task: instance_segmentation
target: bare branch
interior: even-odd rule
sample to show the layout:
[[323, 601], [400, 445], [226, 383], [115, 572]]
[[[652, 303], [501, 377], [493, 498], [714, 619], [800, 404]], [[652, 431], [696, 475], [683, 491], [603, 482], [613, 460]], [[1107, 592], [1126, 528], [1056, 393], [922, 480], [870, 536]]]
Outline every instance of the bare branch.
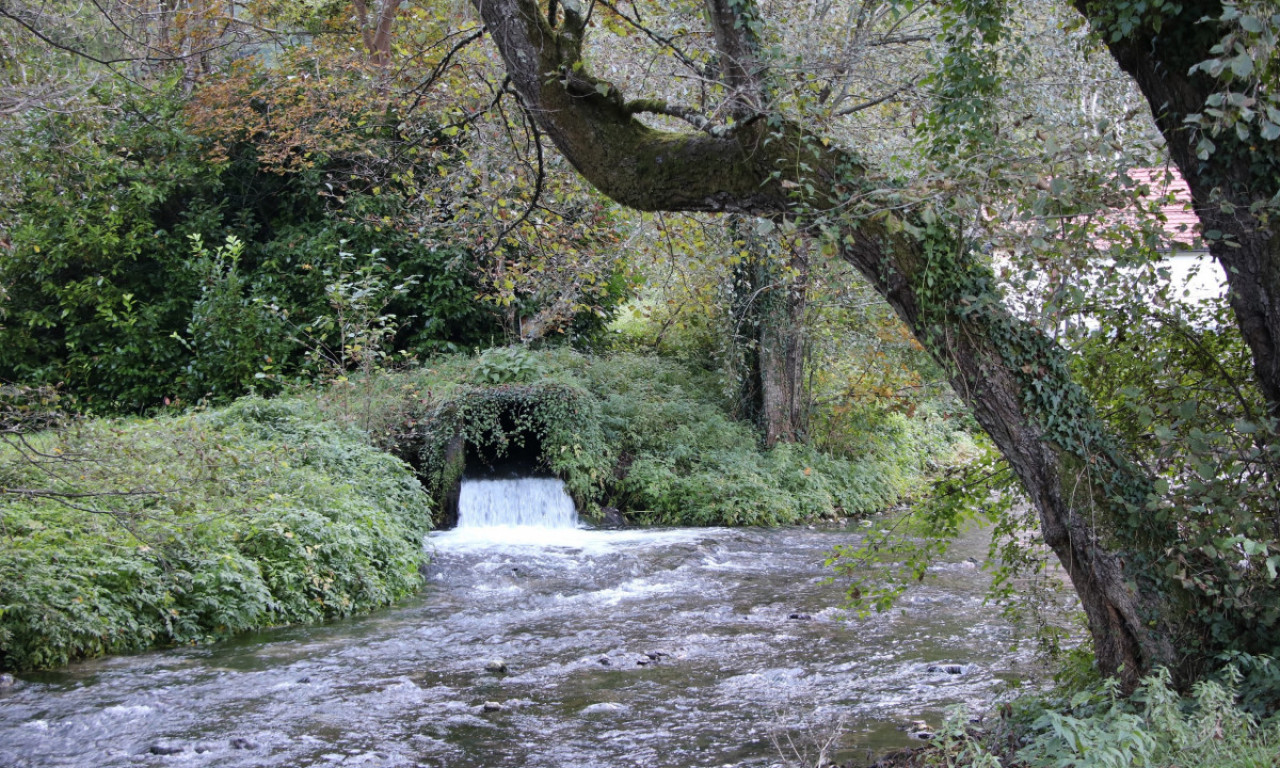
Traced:
[[[532, 142], [536, 155], [536, 168], [534, 178], [535, 185], [532, 197], [528, 206], [518, 218], [505, 227], [494, 239], [494, 244], [490, 251], [500, 246], [501, 242], [512, 232], [524, 223], [539, 205], [545, 182], [545, 163], [542, 144], [542, 134], [535, 120], [518, 92], [514, 92], [527, 126], [532, 133]], [[509, 85], [504, 81], [504, 89]]]
[[730, 137], [734, 132], [752, 124], [763, 116], [758, 113], [732, 124], [717, 123], [691, 107], [670, 104], [666, 101], [655, 99], [639, 99], [626, 102], [625, 109], [629, 114], [640, 114], [645, 113], [665, 115], [679, 119], [716, 138]]
[[912, 82], [903, 85], [878, 98], [855, 105], [835, 112], [835, 116], [846, 116], [873, 107], [891, 100], [901, 94], [914, 88], [916, 83]]
[[426, 79], [407, 93], [416, 93], [415, 99], [406, 112], [413, 113], [421, 103], [430, 87], [440, 78], [449, 67], [453, 59], [458, 53], [469, 45], [485, 35], [486, 30], [483, 26], [478, 30], [467, 36], [453, 46], [433, 69]]

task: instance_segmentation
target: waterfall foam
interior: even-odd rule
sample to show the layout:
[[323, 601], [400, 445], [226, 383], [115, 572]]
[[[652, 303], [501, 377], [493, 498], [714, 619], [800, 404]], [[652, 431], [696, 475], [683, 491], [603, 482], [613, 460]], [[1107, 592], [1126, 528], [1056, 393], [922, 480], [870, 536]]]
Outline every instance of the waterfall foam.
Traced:
[[549, 529], [573, 529], [578, 527], [577, 511], [572, 500], [565, 491], [563, 482], [555, 478], [524, 477], [513, 479], [464, 479], [461, 485], [457, 529], [496, 528], [515, 527]]

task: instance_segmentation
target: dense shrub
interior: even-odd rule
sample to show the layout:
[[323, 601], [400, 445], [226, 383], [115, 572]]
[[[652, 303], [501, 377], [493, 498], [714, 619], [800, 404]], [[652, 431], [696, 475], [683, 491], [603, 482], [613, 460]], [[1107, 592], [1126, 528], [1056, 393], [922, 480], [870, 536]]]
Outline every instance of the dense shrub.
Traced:
[[782, 444], [769, 451], [760, 449], [758, 436], [749, 424], [731, 419], [716, 378], [662, 358], [638, 355], [618, 355], [594, 361], [581, 370], [587, 388], [601, 399], [602, 428], [615, 456], [619, 456], [621, 477], [605, 491], [609, 503], [625, 509], [639, 522], [669, 524], [776, 525], [835, 515], [862, 515], [887, 507], [919, 486], [932, 462], [944, 461], [952, 446], [951, 429], [938, 422], [895, 415], [878, 440], [865, 440], [862, 451], [840, 455], [824, 452], [811, 446]]
[[[1212, 766], [1216, 768], [1262, 768], [1276, 765], [1280, 751], [1280, 714], [1265, 720], [1242, 693], [1240, 672], [1235, 664], [1200, 682], [1185, 696], [1172, 689], [1168, 670], [1160, 669], [1145, 679], [1129, 697], [1119, 696], [1119, 683], [1113, 679], [1068, 694], [1065, 700], [1028, 697], [1005, 708], [1006, 716], [988, 733], [973, 733], [969, 717], [952, 717], [927, 756], [934, 759], [928, 763], [967, 768], [998, 768], [1002, 766], [1034, 768], [1154, 768], [1158, 766]], [[1277, 672], [1273, 661], [1265, 657], [1235, 657], [1236, 664], [1266, 669], [1273, 677]]]
[[[395, 322], [389, 350], [424, 353], [464, 349], [502, 335], [496, 312], [480, 298], [472, 255], [463, 248], [429, 244], [419, 232], [397, 225], [411, 201], [397, 195], [352, 192], [338, 201], [327, 190], [323, 166], [275, 174], [261, 168], [254, 145], [245, 143], [217, 163], [206, 158], [206, 146], [182, 127], [183, 96], [132, 97], [113, 90], [99, 98], [119, 101], [109, 111], [95, 102], [62, 112], [36, 113], [6, 124], [0, 156], [22, 156], [0, 205], [0, 379], [30, 385], [59, 384], [95, 412], [134, 412], [174, 399], [226, 402], [252, 387], [273, 392], [283, 381], [312, 374], [308, 352], [319, 346], [341, 347], [335, 328], [316, 321], [335, 314], [330, 287], [346, 272], [376, 266], [386, 286], [416, 279], [413, 290], [390, 295], [378, 311]], [[234, 252], [219, 249], [230, 235], [241, 242]], [[204, 248], [192, 244], [192, 235], [203, 237]]]
[[266, 401], [254, 398], [208, 413], [145, 420], [83, 422], [64, 431], [28, 436], [40, 456], [59, 457], [42, 469], [25, 461], [11, 444], [0, 452], [0, 487], [42, 489], [43, 495], [5, 494], [0, 505], [0, 667], [18, 669], [51, 667], [79, 658], [162, 645], [205, 642], [250, 629], [345, 616], [394, 602], [421, 586], [422, 541], [432, 517], [428, 499], [406, 466], [295, 401]]
[[713, 375], [658, 356], [626, 353], [590, 357], [567, 350], [491, 350], [477, 357], [443, 356], [416, 370], [380, 375], [321, 395], [321, 405], [331, 412], [369, 415], [361, 424], [384, 448], [405, 451], [436, 491], [456, 479], [445, 465], [446, 444], [459, 435], [486, 459], [502, 459], [513, 443], [531, 439], [540, 447], [542, 464], [563, 478], [586, 513], [615, 505], [638, 523], [676, 525], [777, 525], [824, 517], [866, 514], [888, 506], [914, 490], [952, 454], [955, 437], [948, 422], [921, 411], [915, 418], [891, 413], [876, 438], [859, 441], [860, 450], [836, 455], [803, 445], [784, 445], [765, 451], [751, 425], [731, 418], [720, 381]]

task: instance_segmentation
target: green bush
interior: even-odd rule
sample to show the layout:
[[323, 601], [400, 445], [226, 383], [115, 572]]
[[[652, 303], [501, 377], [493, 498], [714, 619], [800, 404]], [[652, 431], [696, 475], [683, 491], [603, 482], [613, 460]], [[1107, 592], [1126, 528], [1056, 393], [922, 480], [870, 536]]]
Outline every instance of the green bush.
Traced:
[[[952, 718], [934, 745], [947, 766], [1026, 766], [1030, 768], [1152, 768], [1168, 766], [1211, 766], [1215, 768], [1272, 768], [1280, 764], [1280, 714], [1263, 721], [1239, 701], [1241, 674], [1230, 665], [1215, 678], [1198, 682], [1187, 697], [1171, 689], [1168, 671], [1161, 669], [1144, 680], [1130, 697], [1120, 697], [1115, 679], [1079, 691], [1063, 702], [1021, 701], [1010, 709], [1014, 717], [1002, 721], [1000, 727], [981, 738], [970, 733], [967, 718]], [[1275, 663], [1261, 656], [1247, 659], [1249, 666], [1270, 667]]]
[[826, 517], [867, 514], [888, 507], [913, 490], [954, 450], [954, 436], [947, 421], [922, 413], [914, 419], [891, 413], [877, 438], [859, 441], [862, 450], [835, 455], [804, 445], [783, 445], [764, 451], [752, 426], [732, 419], [717, 377], [664, 357], [627, 353], [591, 357], [562, 349], [536, 351], [503, 349], [474, 357], [439, 357], [420, 369], [375, 376], [357, 383], [358, 392], [330, 390], [320, 396], [321, 406], [334, 413], [349, 409], [349, 400], [366, 398], [362, 411], [376, 415], [364, 426], [382, 447], [404, 452], [437, 493], [456, 479], [445, 465], [446, 446], [458, 434], [486, 460], [501, 459], [524, 440], [538, 443], [541, 463], [564, 479], [574, 497], [588, 515], [603, 506], [616, 506], [638, 523], [672, 525], [779, 525]]
[[207, 642], [250, 629], [340, 617], [393, 603], [421, 585], [422, 541], [432, 518], [428, 498], [403, 463], [368, 446], [360, 436], [325, 422], [315, 410], [296, 401], [267, 401], [254, 398], [208, 413], [143, 420], [84, 422], [60, 432], [27, 436], [41, 455], [59, 457], [50, 475], [28, 463], [12, 444], [0, 451], [0, 486], [43, 490], [43, 495], [5, 494], [0, 503], [0, 668], [48, 668], [79, 658], [165, 645]]
[[398, 225], [412, 201], [395, 194], [350, 193], [339, 202], [327, 192], [324, 168], [274, 174], [261, 168], [253, 144], [240, 145], [224, 163], [206, 159], [206, 145], [183, 126], [184, 95], [160, 93], [142, 96], [108, 89], [71, 110], [18, 116], [0, 136], [0, 157], [19, 157], [10, 193], [0, 197], [0, 380], [33, 385], [60, 384], [86, 408], [97, 413], [135, 413], [170, 400], [228, 402], [251, 388], [274, 393], [284, 381], [310, 377], [308, 346], [290, 340], [311, 333], [310, 344], [341, 348], [336, 331], [318, 331], [317, 319], [334, 314], [328, 288], [346, 271], [377, 265], [387, 286], [416, 277], [415, 290], [393, 297], [384, 311], [396, 321], [387, 349], [422, 354], [464, 349], [502, 334], [496, 312], [480, 298], [472, 255], [464, 248], [428, 244], [434, 238]]

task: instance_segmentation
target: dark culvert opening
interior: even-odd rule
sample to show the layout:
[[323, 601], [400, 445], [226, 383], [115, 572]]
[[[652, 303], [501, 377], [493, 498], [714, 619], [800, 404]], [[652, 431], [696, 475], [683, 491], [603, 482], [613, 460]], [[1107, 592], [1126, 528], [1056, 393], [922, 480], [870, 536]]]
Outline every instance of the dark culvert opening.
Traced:
[[499, 422], [501, 433], [484, 435], [488, 439], [459, 441], [457, 449], [461, 455], [462, 465], [454, 485], [444, 491], [438, 524], [440, 528], [451, 528], [457, 526], [459, 490], [463, 479], [513, 479], [523, 477], [554, 477], [543, 460], [542, 442], [523, 410], [527, 405], [516, 402], [508, 405], [500, 415]]
[[466, 443], [464, 478], [505, 479], [534, 476], [547, 477], [551, 476], [542, 459], [542, 444], [536, 433], [528, 428], [520, 429], [514, 414], [509, 410], [501, 415], [502, 434], [505, 439], [505, 446], [496, 440], [487, 444], [475, 444], [470, 442]]

